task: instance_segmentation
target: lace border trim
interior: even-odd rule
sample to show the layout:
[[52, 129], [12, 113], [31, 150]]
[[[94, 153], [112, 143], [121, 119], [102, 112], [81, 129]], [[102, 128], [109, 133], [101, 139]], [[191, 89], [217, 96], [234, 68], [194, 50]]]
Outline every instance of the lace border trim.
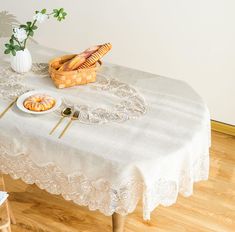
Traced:
[[139, 200], [143, 198], [143, 218], [146, 220], [150, 220], [150, 214], [158, 205], [169, 206], [175, 203], [179, 192], [185, 196], [190, 196], [193, 191], [193, 183], [202, 180], [208, 180], [209, 164], [209, 158], [208, 154], [203, 156], [189, 171], [184, 170], [183, 169], [178, 182], [162, 179], [156, 180], [154, 185], [150, 188], [146, 187], [142, 180], [132, 177], [124, 184], [117, 189], [112, 187], [112, 185], [105, 179], [90, 180], [80, 172], [72, 175], [65, 175], [59, 167], [52, 163], [47, 164], [41, 167], [37, 165], [31, 160], [29, 155], [23, 154], [15, 156], [10, 156], [0, 145], [0, 170], [2, 173], [9, 174], [12, 178], [17, 179], [21, 178], [26, 184], [35, 184], [40, 188], [45, 190], [52, 194], [62, 195], [65, 200], [71, 200], [81, 206], [86, 206], [91, 210], [98, 210], [106, 216], [110, 216], [115, 212], [122, 215], [126, 215], [133, 212], [138, 204]]

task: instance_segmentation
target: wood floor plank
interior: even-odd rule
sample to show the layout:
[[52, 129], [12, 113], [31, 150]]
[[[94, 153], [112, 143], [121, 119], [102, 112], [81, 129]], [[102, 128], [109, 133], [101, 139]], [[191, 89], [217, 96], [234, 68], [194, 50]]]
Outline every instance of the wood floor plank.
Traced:
[[[182, 196], [178, 197], [177, 203], [170, 207], [166, 207], [160, 206], [152, 213], [150, 222], [144, 222], [142, 218], [142, 207], [139, 203], [135, 212], [129, 215], [126, 221], [125, 232], [222, 232], [235, 232], [235, 137], [226, 135], [218, 132], [212, 132], [212, 143], [210, 163], [210, 173], [209, 180], [194, 184], [194, 192], [193, 196], [186, 198]], [[12, 180], [9, 176], [5, 176], [7, 188], [10, 194], [10, 201], [18, 224], [12, 226], [13, 232], [111, 232], [111, 218], [105, 216], [98, 212], [91, 212], [85, 207], [80, 207], [71, 202], [66, 201], [60, 196], [53, 196], [34, 185], [27, 185], [19, 180]]]

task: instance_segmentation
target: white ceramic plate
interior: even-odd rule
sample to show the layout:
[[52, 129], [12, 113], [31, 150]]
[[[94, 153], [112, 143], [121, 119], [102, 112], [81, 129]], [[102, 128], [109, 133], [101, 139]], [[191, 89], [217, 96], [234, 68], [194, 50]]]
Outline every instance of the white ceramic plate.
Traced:
[[[19, 97], [16, 103], [17, 107], [22, 111], [26, 113], [33, 114], [45, 114], [50, 113], [58, 109], [60, 106], [62, 102], [60, 97], [56, 94], [52, 92], [44, 90], [34, 90], [36, 91], [31, 91], [24, 94]], [[25, 108], [23, 104], [26, 99], [31, 96], [38, 94], [44, 94], [49, 96], [55, 99], [56, 102], [54, 106], [50, 109], [46, 111], [37, 112], [35, 111], [31, 111]]]

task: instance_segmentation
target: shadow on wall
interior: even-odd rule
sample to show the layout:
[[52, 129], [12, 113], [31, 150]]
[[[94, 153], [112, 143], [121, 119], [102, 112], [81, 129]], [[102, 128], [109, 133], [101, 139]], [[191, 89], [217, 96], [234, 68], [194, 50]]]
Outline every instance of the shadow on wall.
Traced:
[[14, 26], [18, 26], [20, 24], [19, 22], [14, 15], [10, 14], [6, 11], [1, 11], [0, 14], [0, 38], [3, 38], [10, 37], [12, 33], [12, 29]]
[[[0, 14], [0, 38], [6, 38], [11, 37], [12, 33], [13, 26], [14, 27], [16, 27], [20, 25], [20, 22], [17, 20], [15, 15], [8, 13], [10, 12], [5, 11], [1, 11]], [[34, 39], [30, 38], [29, 38], [32, 42], [37, 43]]]

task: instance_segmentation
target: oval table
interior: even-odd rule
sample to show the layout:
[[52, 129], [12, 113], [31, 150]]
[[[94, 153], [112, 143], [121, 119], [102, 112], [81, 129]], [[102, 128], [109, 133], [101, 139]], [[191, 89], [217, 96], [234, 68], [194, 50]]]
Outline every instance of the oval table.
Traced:
[[[123, 231], [124, 217], [134, 211], [139, 201], [143, 203], [143, 218], [149, 221], [151, 212], [159, 205], [169, 206], [175, 202], [179, 193], [188, 196], [192, 194], [194, 182], [207, 179], [209, 167], [210, 125], [210, 116], [206, 105], [199, 95], [185, 82], [155, 75], [111, 64], [104, 64], [99, 73], [97, 83], [89, 85], [60, 90], [55, 88], [52, 81], [46, 72], [47, 67], [43, 64], [34, 64], [33, 71], [23, 75], [14, 73], [6, 62], [1, 62], [0, 71], [0, 113], [4, 110], [14, 98], [23, 92], [34, 89], [40, 89], [52, 91], [62, 96], [64, 106], [71, 105], [81, 111], [81, 117], [78, 121], [74, 122], [62, 138], [57, 138], [69, 119], [65, 118], [59, 128], [50, 136], [49, 132], [60, 118], [59, 112], [42, 115], [33, 115], [22, 112], [14, 105], [0, 120], [0, 172], [9, 174], [14, 178], [20, 178], [28, 184], [35, 184], [53, 194], [60, 194], [67, 200], [71, 200], [80, 205], [87, 206], [91, 210], [97, 210], [108, 216], [113, 216], [113, 231], [118, 232]], [[43, 55], [44, 62], [48, 62], [48, 57]], [[56, 56], [54, 52], [50, 52], [50, 57]]]

